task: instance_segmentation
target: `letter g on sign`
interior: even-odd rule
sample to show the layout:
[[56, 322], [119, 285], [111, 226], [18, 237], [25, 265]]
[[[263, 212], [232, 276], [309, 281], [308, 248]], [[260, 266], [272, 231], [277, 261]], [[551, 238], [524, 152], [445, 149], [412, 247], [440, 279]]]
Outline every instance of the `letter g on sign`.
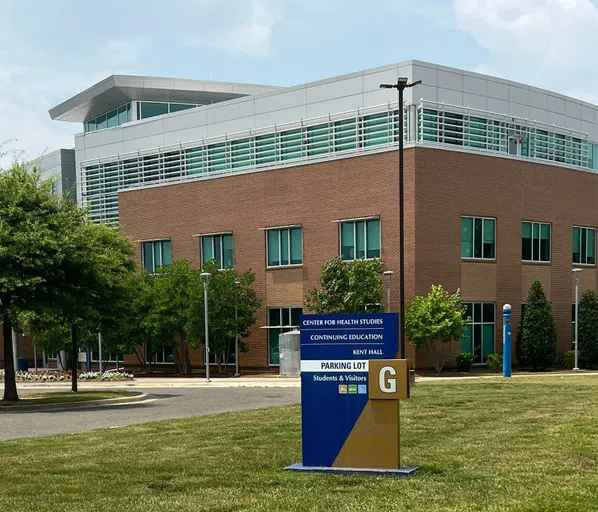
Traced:
[[379, 374], [379, 387], [382, 392], [392, 394], [396, 393], [397, 389], [397, 381], [396, 377], [397, 371], [391, 366], [385, 366], [380, 369]]

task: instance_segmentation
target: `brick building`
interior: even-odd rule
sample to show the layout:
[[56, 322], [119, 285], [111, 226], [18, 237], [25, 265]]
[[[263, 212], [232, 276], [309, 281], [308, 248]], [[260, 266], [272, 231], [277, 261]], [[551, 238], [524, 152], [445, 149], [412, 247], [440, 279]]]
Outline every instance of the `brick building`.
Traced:
[[[472, 320], [457, 351], [473, 351], [476, 362], [483, 364], [488, 354], [502, 351], [500, 307], [512, 303], [514, 327], [518, 325], [529, 287], [534, 280], [542, 282], [556, 318], [560, 351], [570, 348], [573, 292], [572, 267], [581, 267], [581, 289], [596, 288], [595, 257], [597, 216], [591, 207], [598, 192], [598, 107], [582, 101], [511, 81], [417, 61], [410, 61], [289, 88], [113, 76], [50, 110], [52, 118], [83, 122], [85, 131], [75, 137], [78, 199], [98, 222], [119, 222], [137, 245], [137, 257], [148, 271], [182, 257], [200, 267], [202, 260], [216, 258], [224, 268], [256, 271], [255, 287], [264, 304], [240, 362], [243, 367], [264, 369], [278, 365], [278, 334], [296, 324], [306, 292], [316, 284], [322, 264], [332, 258], [379, 258], [398, 277], [398, 119], [401, 114], [405, 121], [406, 299], [426, 293], [431, 284], [443, 284], [451, 293], [459, 288]], [[402, 110], [393, 91], [379, 90], [379, 84], [396, 81], [400, 75], [423, 83], [407, 92]], [[146, 353], [147, 358], [166, 367], [173, 355], [164, 349]], [[431, 365], [426, 355], [407, 352], [420, 368]], [[391, 308], [398, 310], [398, 285], [392, 287]], [[191, 357], [195, 368], [202, 364], [200, 351]], [[126, 357], [125, 364], [136, 365], [136, 356]]]

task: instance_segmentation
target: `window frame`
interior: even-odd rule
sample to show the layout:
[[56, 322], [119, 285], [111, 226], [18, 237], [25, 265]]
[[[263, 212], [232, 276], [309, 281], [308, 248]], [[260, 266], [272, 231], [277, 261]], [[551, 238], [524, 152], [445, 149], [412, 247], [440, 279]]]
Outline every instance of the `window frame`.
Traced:
[[[266, 259], [266, 269], [290, 268], [303, 266], [304, 262], [304, 250], [303, 227], [301, 224], [276, 227], [264, 228], [265, 251]], [[299, 228], [301, 231], [301, 263], [291, 263], [291, 230]], [[277, 265], [270, 265], [269, 260], [268, 233], [272, 231], [278, 231], [278, 244], [279, 260], [281, 263]], [[288, 232], [288, 264], [282, 264], [282, 231], [286, 229]]]
[[[344, 219], [337, 221], [338, 225], [338, 251], [339, 256], [343, 262], [350, 262], [363, 259], [369, 261], [381, 259], [382, 255], [382, 237], [381, 216], [368, 216], [370, 217], [365, 217], [350, 219]], [[368, 236], [367, 221], [378, 220], [379, 224], [379, 245], [380, 255], [377, 257], [367, 258], [368, 248]], [[342, 228], [343, 224], [347, 224], [349, 223], [353, 223], [353, 245], [354, 259], [344, 259], [342, 252]], [[362, 258], [356, 258], [357, 222], [364, 221], [364, 246], [365, 256]]]
[[[167, 361], [156, 361], [150, 360], [149, 356], [150, 352], [150, 347], [146, 342], [145, 347], [145, 363], [152, 365], [172, 365], [176, 364], [175, 355], [176, 346], [168, 347], [172, 349], [173, 362]], [[165, 350], [166, 346], [162, 344], [161, 348], [163, 359], [165, 359]]]
[[[289, 325], [285, 326], [281, 325], [270, 325], [270, 310], [278, 310], [280, 318], [282, 319], [282, 310], [288, 310], [289, 322], [292, 320], [292, 309], [300, 309], [300, 317], [303, 312], [303, 306], [270, 306], [266, 308], [266, 326], [264, 328], [267, 332], [267, 344], [268, 366], [271, 367], [279, 367], [281, 363], [272, 363], [271, 359], [270, 336], [270, 331], [274, 329], [280, 330], [279, 335], [300, 327], [299, 325]], [[280, 346], [279, 348], [279, 354], [280, 352]]]
[[[487, 357], [484, 361], [484, 338], [483, 329], [484, 325], [493, 325], [493, 338], [492, 353], [495, 353], [496, 349], [497, 331], [497, 306], [496, 302], [488, 301], [462, 301], [462, 305], [471, 304], [472, 316], [468, 322], [466, 318], [466, 327], [471, 325], [471, 344], [472, 352], [469, 352], [475, 357], [474, 335], [475, 335], [474, 325], [480, 325], [480, 332], [482, 337], [481, 342], [481, 353], [482, 361], [480, 362], [474, 360], [473, 364], [477, 366], [482, 366], [487, 364]], [[484, 304], [493, 304], [493, 321], [491, 322], [484, 321]], [[480, 304], [480, 308], [481, 320], [478, 321], [474, 321], [474, 314], [475, 304]]]
[[[494, 217], [490, 217], [470, 215], [461, 215], [461, 219], [472, 219], [473, 223], [472, 228], [472, 256], [463, 256], [462, 249], [463, 239], [461, 230], [461, 246], [460, 244], [461, 259], [471, 261], [471, 260], [480, 261], [496, 261], [497, 257], [497, 219]], [[484, 257], [484, 244], [485, 222], [486, 220], [490, 220], [494, 221], [494, 257]], [[476, 240], [475, 231], [475, 223], [476, 219], [480, 219], [482, 222], [482, 257], [475, 257], [475, 245]]]
[[[203, 243], [203, 239], [208, 237], [212, 237], [212, 253], [215, 254], [215, 238], [218, 237], [220, 241], [220, 250], [221, 258], [219, 270], [222, 272], [227, 270], [234, 269], [234, 243], [233, 234], [232, 230], [227, 232], [219, 232], [194, 235], [199, 238], [200, 258], [201, 264], [201, 268], [203, 268], [206, 262], [204, 259]], [[224, 266], [224, 236], [231, 236], [232, 252], [232, 266], [228, 268]], [[213, 259], [207, 261], [216, 260], [217, 263], [216, 258], [211, 258]]]
[[[523, 244], [523, 225], [527, 223], [531, 224], [532, 230], [532, 237], [531, 235], [532, 244], [531, 251], [532, 249], [531, 260], [524, 259], [523, 250], [522, 246], [521, 253], [521, 261], [525, 263], [544, 264], [551, 264], [552, 252], [552, 223], [548, 222], [526, 220], [521, 221], [521, 240]], [[549, 260], [534, 259], [534, 238], [533, 231], [534, 225], [538, 225], [538, 251], [541, 252], [541, 232], [543, 224], [549, 227]]]
[[172, 240], [169, 238], [162, 238], [160, 239], [140, 240], [141, 254], [141, 261], [143, 270], [151, 274], [156, 274], [158, 269], [164, 267], [164, 264], [156, 268], [155, 259], [153, 259], [152, 265], [153, 269], [151, 272], [146, 268], [145, 263], [145, 252], [144, 248], [146, 243], [152, 243], [152, 254], [154, 254], [154, 244], [159, 243], [160, 247], [160, 259], [162, 263], [163, 261], [162, 242], [170, 242], [171, 259], [171, 263], [165, 267], [168, 267], [172, 262]]
[[[577, 225], [573, 225], [572, 236], [572, 247], [575, 236], [574, 233], [576, 228], [580, 230], [579, 246], [580, 244], [579, 251], [580, 261], [575, 263], [573, 256], [574, 253], [572, 253], [572, 264], [589, 267], [593, 267], [596, 266], [596, 228], [594, 227]], [[589, 244], [588, 243], [588, 237], [591, 229], [594, 233], [594, 263], [587, 263], [588, 251]], [[581, 234], [584, 229], [586, 230], [586, 234], [585, 255], [586, 262], [584, 264], [582, 261], [582, 245]]]

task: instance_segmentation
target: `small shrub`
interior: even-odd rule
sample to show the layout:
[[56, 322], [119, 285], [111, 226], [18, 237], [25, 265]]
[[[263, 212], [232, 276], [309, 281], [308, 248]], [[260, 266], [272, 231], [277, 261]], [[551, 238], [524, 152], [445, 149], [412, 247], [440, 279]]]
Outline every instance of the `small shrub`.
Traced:
[[503, 364], [503, 355], [499, 353], [493, 353], [488, 355], [487, 362], [487, 367], [491, 370], [497, 372], [501, 371]]
[[459, 353], [456, 358], [456, 367], [458, 372], [469, 372], [473, 364], [474, 359], [473, 354], [469, 353]]
[[573, 350], [567, 350], [569, 351], [565, 351], [562, 355], [563, 363], [567, 369], [573, 369], [575, 364], [575, 351]]

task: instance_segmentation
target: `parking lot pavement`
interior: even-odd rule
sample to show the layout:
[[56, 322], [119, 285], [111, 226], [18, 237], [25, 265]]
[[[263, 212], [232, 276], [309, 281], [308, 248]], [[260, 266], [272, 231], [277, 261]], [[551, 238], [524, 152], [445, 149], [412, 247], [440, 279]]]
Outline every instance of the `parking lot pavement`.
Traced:
[[[9, 414], [3, 414], [0, 420], [0, 441], [20, 438], [37, 437], [129, 425], [147, 422], [212, 414], [233, 411], [299, 403], [300, 399], [300, 388], [268, 388], [246, 387], [225, 388], [221, 387], [205, 388], [188, 387], [174, 388], [146, 388], [142, 391], [150, 396], [148, 401], [139, 404], [117, 405], [101, 408], [81, 408], [70, 411], [45, 411]], [[31, 386], [26, 389], [21, 389], [21, 393], [33, 392], [56, 391], [55, 388], [36, 389]]]

